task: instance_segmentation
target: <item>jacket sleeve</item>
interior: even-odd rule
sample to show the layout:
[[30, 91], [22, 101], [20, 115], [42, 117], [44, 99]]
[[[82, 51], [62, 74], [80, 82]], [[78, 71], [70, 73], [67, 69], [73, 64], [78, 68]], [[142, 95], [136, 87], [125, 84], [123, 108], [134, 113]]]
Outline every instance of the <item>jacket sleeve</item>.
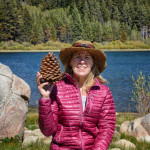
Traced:
[[106, 95], [106, 98], [103, 104], [102, 108], [102, 112], [100, 114], [100, 118], [98, 124], [98, 128], [99, 132], [96, 138], [95, 139], [94, 146], [93, 144], [92, 150], [107, 150], [107, 148], [108, 148], [111, 141], [112, 140], [115, 129], [116, 119], [115, 106], [113, 98], [111, 93], [110, 90], [109, 90]]
[[46, 136], [50, 136], [55, 133], [57, 129], [58, 119], [58, 107], [56, 93], [56, 86], [54, 86], [52, 91], [50, 95], [50, 98], [46, 99], [40, 99], [39, 102], [39, 118], [38, 120], [40, 129], [42, 133]]

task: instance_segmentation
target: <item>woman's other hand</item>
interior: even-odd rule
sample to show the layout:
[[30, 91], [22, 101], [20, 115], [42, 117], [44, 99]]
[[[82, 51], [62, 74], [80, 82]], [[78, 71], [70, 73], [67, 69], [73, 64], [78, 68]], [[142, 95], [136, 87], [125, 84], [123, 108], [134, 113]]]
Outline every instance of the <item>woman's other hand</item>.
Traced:
[[41, 95], [41, 98], [49, 98], [53, 85], [51, 83], [51, 85], [47, 82], [41, 83], [42, 76], [38, 71], [37, 73], [36, 80], [38, 89]]

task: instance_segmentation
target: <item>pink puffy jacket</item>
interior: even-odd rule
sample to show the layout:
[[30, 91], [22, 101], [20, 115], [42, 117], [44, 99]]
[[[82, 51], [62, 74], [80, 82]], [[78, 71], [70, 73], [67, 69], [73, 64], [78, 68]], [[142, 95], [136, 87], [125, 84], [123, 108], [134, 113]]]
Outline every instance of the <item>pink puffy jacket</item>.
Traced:
[[109, 88], [101, 83], [95, 78], [95, 85], [90, 88], [87, 95], [87, 99], [85, 111], [83, 113], [82, 101], [80, 91], [76, 84], [70, 75], [66, 73], [66, 77], [60, 81], [54, 86], [49, 99], [39, 99], [39, 126], [42, 132], [45, 136], [49, 136], [53, 135], [53, 139], [50, 148], [52, 150], [106, 150], [111, 142], [115, 128], [115, 119], [116, 121], [115, 112], [115, 107], [112, 95]]

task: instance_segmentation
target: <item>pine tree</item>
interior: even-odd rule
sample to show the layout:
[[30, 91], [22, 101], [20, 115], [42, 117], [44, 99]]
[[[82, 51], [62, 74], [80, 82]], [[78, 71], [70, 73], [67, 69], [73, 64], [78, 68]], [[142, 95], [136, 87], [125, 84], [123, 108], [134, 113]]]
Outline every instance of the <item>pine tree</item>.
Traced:
[[136, 30], [137, 32], [138, 29], [136, 25], [137, 24], [134, 24], [133, 29], [134, 30]]
[[0, 5], [2, 13], [0, 17], [0, 22], [1, 20], [0, 27], [2, 31], [1, 31], [2, 33], [1, 40], [15, 40], [15, 39], [17, 35], [17, 29], [20, 28], [19, 19], [18, 21], [18, 16], [19, 10], [18, 12], [16, 1], [14, 0], [8, 1], [10, 0], [2, 0]]
[[119, 40], [120, 38], [120, 22], [118, 21], [112, 21], [111, 25], [112, 27], [113, 38], [114, 42], [115, 40]]
[[90, 14], [89, 6], [87, 0], [85, 0], [81, 5], [79, 9], [80, 11], [81, 16], [83, 19], [85, 15], [89, 16]]
[[57, 37], [56, 35], [56, 31], [54, 26], [51, 20], [49, 19], [51, 18], [45, 18], [45, 20], [44, 18], [42, 22], [42, 26], [44, 33], [44, 42], [46, 42], [50, 40], [56, 41]]
[[9, 35], [9, 33], [6, 33], [5, 30], [5, 23], [6, 25], [5, 18], [6, 14], [5, 13], [5, 7], [6, 9], [5, 4], [4, 2], [6, 1], [1, 0], [0, 5], [0, 41], [6, 40]]
[[44, 35], [42, 27], [37, 23], [35, 21], [32, 27], [31, 36], [31, 43], [33, 44], [37, 44], [43, 42], [44, 38]]
[[67, 31], [66, 27], [60, 26], [57, 30], [57, 36], [58, 36], [60, 41], [63, 42], [67, 41], [66, 40], [66, 35]]
[[89, 17], [90, 21], [95, 21], [96, 13], [94, 3], [95, 5], [95, 0], [94, 1], [88, 0], [88, 3], [90, 14], [88, 17]]
[[47, 10], [51, 8], [52, 8], [51, 5], [51, 1], [49, 0], [42, 0], [39, 5], [40, 6], [41, 6], [45, 9], [43, 10], [47, 9]]
[[110, 13], [108, 9], [106, 8], [105, 7], [103, 14], [103, 18], [105, 22], [109, 21], [110, 19]]
[[126, 0], [113, 0], [113, 5], [117, 7], [119, 10], [120, 14], [122, 14], [123, 8], [125, 1]]
[[110, 13], [111, 14], [112, 14], [114, 5], [112, 0], [106, 0], [106, 5]]
[[112, 41], [113, 39], [113, 34], [112, 30], [111, 21], [107, 21], [109, 22], [104, 23], [103, 28], [103, 35], [102, 38], [103, 36], [103, 41]]
[[98, 21], [94, 23], [93, 22], [92, 28], [93, 26], [93, 41], [96, 42], [102, 42], [102, 37], [103, 31], [102, 26]]
[[67, 7], [69, 4], [69, 0], [62, 0], [64, 1], [60, 0], [61, 2], [61, 6], [63, 7]]
[[106, 21], [110, 20], [111, 15], [110, 14], [110, 13], [106, 6], [106, 2], [103, 0], [102, 1], [100, 4], [100, 8], [101, 8], [102, 15], [104, 22], [108, 22]]
[[129, 6], [128, 2], [126, 2], [123, 7], [122, 16], [122, 17], [121, 21], [129, 24], [129, 19], [131, 11]]
[[130, 40], [136, 41], [141, 39], [140, 32], [133, 29], [134, 30], [131, 30]]
[[54, 26], [52, 22], [50, 25], [50, 26], [52, 37], [52, 38], [55, 42], [57, 39], [56, 31]]
[[127, 34], [124, 23], [123, 23], [120, 29], [120, 40], [121, 42], [125, 42], [127, 39]]
[[71, 24], [72, 32], [72, 36], [73, 42], [78, 41], [76, 40], [82, 39], [83, 25], [82, 27], [81, 17], [75, 4], [74, 7], [72, 11], [72, 20]]
[[120, 13], [117, 7], [115, 5], [112, 15], [112, 19], [118, 21], [120, 21]]
[[133, 2], [128, 3], [129, 5], [130, 10], [130, 14], [131, 22], [133, 24], [128, 24], [132, 27], [133, 27], [136, 14], [135, 9], [134, 11], [134, 6]]
[[[94, 23], [97, 19], [99, 22], [102, 22], [102, 13], [101, 12], [99, 2], [98, 4], [97, 0], [91, 1], [89, 0], [89, 3], [90, 7], [89, 5], [90, 10], [91, 20], [89, 20], [93, 22], [94, 20]], [[92, 17], [93, 17], [93, 18], [92, 19]]]
[[137, 28], [141, 30], [143, 26], [146, 26], [148, 22], [147, 15], [148, 17], [147, 11], [145, 7], [146, 6], [140, 5], [138, 7], [138, 14], [139, 18], [138, 21], [139, 19], [138, 23], [135, 24], [139, 27]]
[[32, 25], [32, 21], [31, 17], [27, 8], [25, 7], [23, 10], [23, 23], [24, 21], [22, 29], [23, 30], [22, 35], [23, 41], [30, 41], [31, 36], [30, 38], [31, 35]]
[[91, 41], [93, 41], [93, 37], [92, 26], [87, 16], [85, 16], [83, 22], [83, 34], [82, 35], [84, 40]]
[[72, 0], [70, 4], [69, 14], [72, 14], [73, 12], [75, 6], [76, 8], [76, 5], [75, 0]]

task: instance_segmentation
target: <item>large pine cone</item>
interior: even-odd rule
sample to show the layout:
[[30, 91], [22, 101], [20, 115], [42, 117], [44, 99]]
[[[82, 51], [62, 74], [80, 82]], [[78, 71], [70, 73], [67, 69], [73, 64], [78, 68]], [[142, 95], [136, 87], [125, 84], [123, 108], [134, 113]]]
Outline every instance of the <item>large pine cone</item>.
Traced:
[[55, 83], [60, 80], [61, 73], [61, 69], [60, 65], [59, 60], [55, 60], [57, 59], [57, 56], [56, 56], [52, 53], [49, 52], [47, 56], [46, 54], [45, 58], [44, 56], [42, 62], [41, 60], [40, 72], [43, 78], [42, 78], [41, 82], [49, 82], [50, 84]]

